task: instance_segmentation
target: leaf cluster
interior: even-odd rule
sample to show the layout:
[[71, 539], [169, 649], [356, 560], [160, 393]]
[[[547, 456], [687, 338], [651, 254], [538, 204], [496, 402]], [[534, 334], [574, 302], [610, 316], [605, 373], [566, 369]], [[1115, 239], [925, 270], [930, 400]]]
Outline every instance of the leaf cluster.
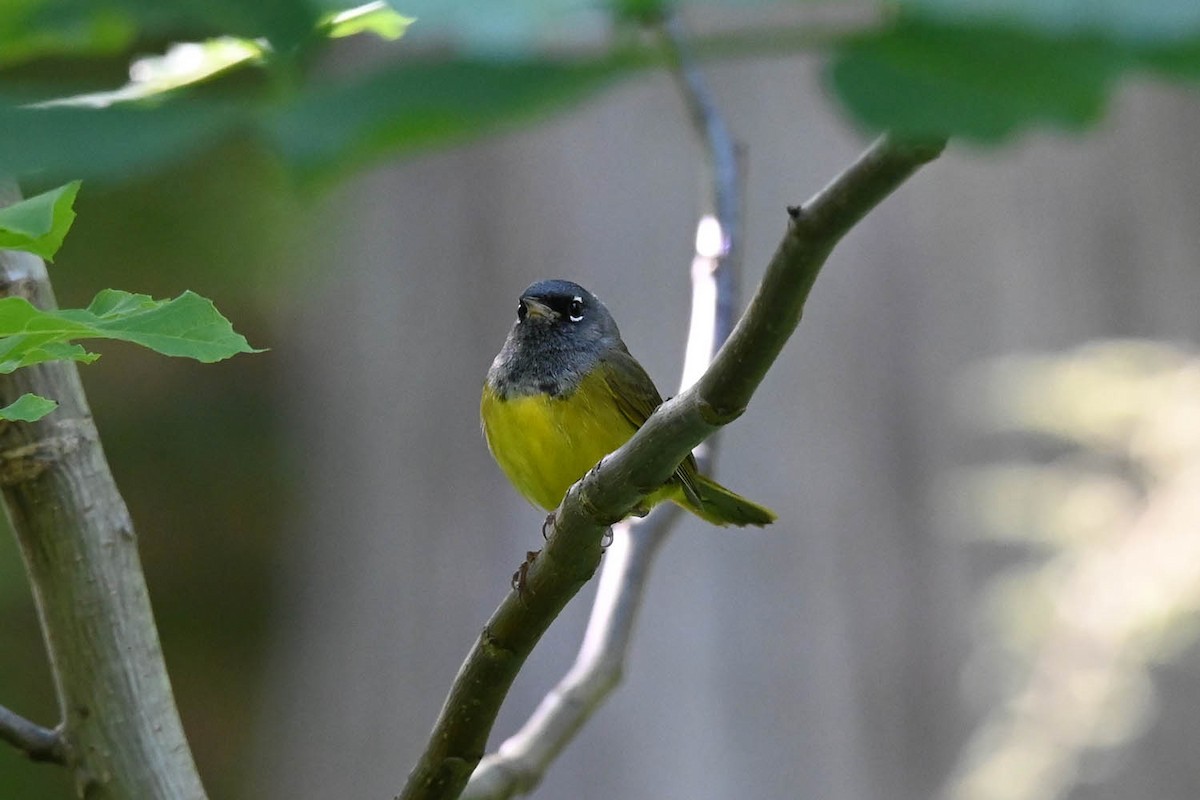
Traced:
[[[349, 10], [314, 0], [272, 0], [260, 3], [188, 0], [165, 4], [143, 0], [22, 0], [23, 12], [0, 24], [0, 172], [17, 175], [123, 177], [149, 170], [230, 137], [251, 136], [273, 151], [302, 178], [328, 178], [375, 158], [463, 139], [579, 101], [620, 79], [663, 63], [666, 57], [655, 38], [627, 35], [630, 30], [702, 4], [753, 17], [755, 3], [741, 0], [611, 0], [605, 5], [566, 0], [514, 0], [501, 4], [476, 0], [394, 0], [396, 8], [379, 1]], [[1163, 0], [976, 0], [907, 0], [867, 3], [862, 22], [808, 37], [804, 3], [794, 2], [796, 23], [698, 41], [696, 53], [731, 57], [816, 47], [827, 56], [827, 80], [835, 98], [860, 127], [916, 137], [956, 136], [991, 145], [1040, 126], [1080, 131], [1097, 122], [1121, 79], [1132, 73], [1188, 82], [1200, 79], [1200, 4]], [[83, 59], [98, 52], [126, 53], [142, 41], [191, 36], [162, 56], [135, 60], [129, 84], [99, 92], [72, 92], [70, 85], [5, 81], [23, 74], [49, 54]], [[308, 69], [313, 57], [338, 37], [366, 32], [394, 41], [383, 48], [396, 56], [377, 67], [333, 80]], [[257, 72], [266, 80], [241, 82], [230, 75]]]
[[[62, 360], [90, 363], [100, 357], [77, 342], [100, 338], [134, 343], [164, 355], [191, 358], [208, 364], [237, 354], [256, 352], [209, 300], [189, 291], [171, 300], [157, 300], [148, 296], [109, 288], [97, 294], [85, 309], [40, 310], [23, 297], [11, 296], [0, 299], [0, 374], [8, 374], [17, 369], [51, 361]], [[0, 248], [28, 251], [44, 258], [53, 258], [75, 218], [72, 205], [79, 189], [78, 181], [0, 209]], [[27, 393], [0, 410], [0, 419], [33, 422], [54, 410], [58, 404], [50, 399]]]

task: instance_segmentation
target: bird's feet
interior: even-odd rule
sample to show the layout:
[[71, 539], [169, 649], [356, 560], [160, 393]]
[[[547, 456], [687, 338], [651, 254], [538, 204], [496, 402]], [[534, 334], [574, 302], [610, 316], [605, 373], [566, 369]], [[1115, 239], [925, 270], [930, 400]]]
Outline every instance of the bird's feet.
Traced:
[[602, 536], [600, 544], [602, 550], [603, 550], [610, 546], [613, 542], [614, 534], [613, 528], [609, 525]]
[[553, 512], [546, 516], [541, 529], [542, 535], [544, 540], [548, 540], [549, 536], [555, 529], [555, 513]]
[[520, 600], [524, 603], [528, 572], [533, 563], [539, 555], [541, 551], [527, 551], [525, 560], [512, 575], [511, 582], [511, 586], [518, 594]]

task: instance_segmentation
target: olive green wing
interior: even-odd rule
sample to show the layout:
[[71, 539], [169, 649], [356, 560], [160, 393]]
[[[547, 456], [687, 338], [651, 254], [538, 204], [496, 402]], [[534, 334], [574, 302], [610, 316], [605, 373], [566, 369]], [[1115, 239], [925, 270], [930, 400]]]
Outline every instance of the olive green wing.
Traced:
[[[622, 344], [602, 357], [603, 373], [609, 389], [622, 415], [639, 429], [663, 401], [653, 381], [640, 364]], [[690, 453], [674, 474], [672, 479], [679, 481], [687, 498], [698, 506], [701, 504], [694, 480], [699, 470], [694, 457]]]

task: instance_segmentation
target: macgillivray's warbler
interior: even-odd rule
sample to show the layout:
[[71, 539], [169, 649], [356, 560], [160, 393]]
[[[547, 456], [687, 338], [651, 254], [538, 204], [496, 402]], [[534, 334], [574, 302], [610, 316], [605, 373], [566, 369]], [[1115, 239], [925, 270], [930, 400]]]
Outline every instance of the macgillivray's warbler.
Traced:
[[[548, 279], [531, 285], [520, 296], [516, 321], [488, 371], [481, 402], [482, 427], [491, 453], [510, 481], [529, 501], [549, 511], [556, 509], [568, 489], [605, 456], [625, 444], [663, 401], [650, 376], [629, 352], [608, 309], [592, 294], [573, 282]], [[644, 514], [651, 506], [668, 499], [715, 525], [765, 525], [777, 519], [773, 512], [744, 498], [699, 473], [695, 458], [690, 454], [661, 488], [649, 495], [637, 512]]]

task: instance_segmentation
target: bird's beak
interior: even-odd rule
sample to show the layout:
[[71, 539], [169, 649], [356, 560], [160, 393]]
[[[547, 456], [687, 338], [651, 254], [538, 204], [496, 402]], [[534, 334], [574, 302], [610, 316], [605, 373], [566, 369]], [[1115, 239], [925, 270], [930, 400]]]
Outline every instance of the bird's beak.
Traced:
[[528, 317], [536, 318], [553, 319], [559, 314], [550, 307], [536, 299], [529, 297], [523, 297], [522, 300], [525, 304]]

